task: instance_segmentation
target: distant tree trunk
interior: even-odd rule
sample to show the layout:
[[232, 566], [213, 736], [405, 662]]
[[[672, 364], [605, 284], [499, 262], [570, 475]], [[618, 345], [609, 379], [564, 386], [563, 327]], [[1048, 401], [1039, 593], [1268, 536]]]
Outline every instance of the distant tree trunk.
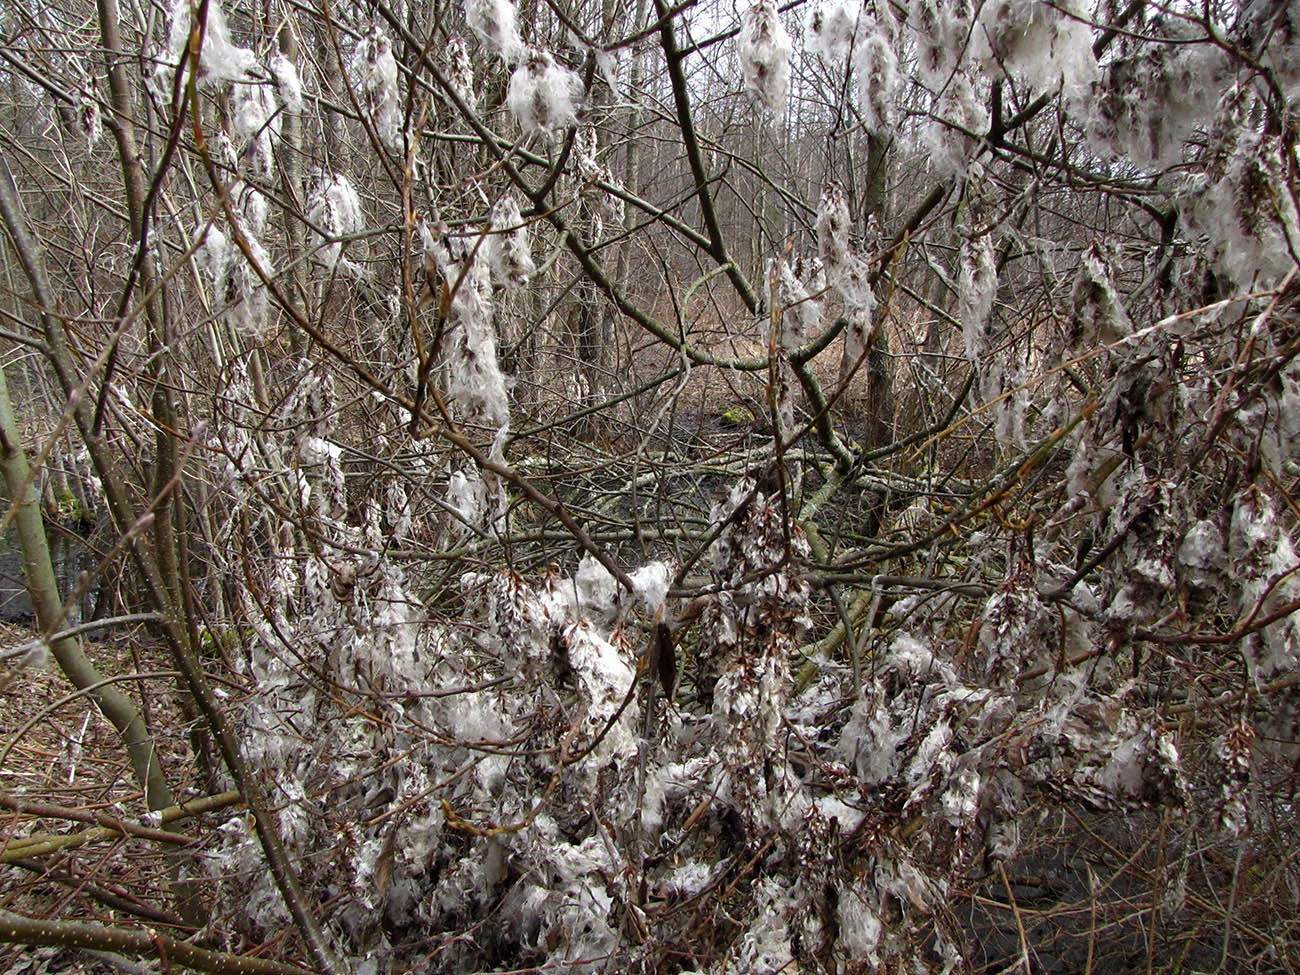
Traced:
[[[643, 144], [636, 136], [641, 122], [640, 102], [636, 95], [642, 85], [644, 55], [639, 47], [634, 47], [630, 55], [628, 88], [632, 95], [626, 114], [622, 141], [625, 148], [623, 183], [628, 192], [636, 197], [640, 195], [640, 188]], [[615, 270], [615, 280], [623, 293], [628, 293], [631, 282], [633, 228], [636, 226], [637, 214], [633, 207], [627, 205], [624, 215], [622, 240], [618, 243]], [[605, 317], [604, 330], [613, 342], [617, 341], [617, 310], [611, 302], [604, 302], [603, 307]], [[647, 0], [637, 0], [632, 21], [628, 26], [633, 30], [641, 29], [645, 24]]]
[[[278, 162], [281, 175], [283, 199], [283, 215], [290, 294], [301, 307], [308, 307], [308, 296], [304, 282], [304, 270], [300, 261], [304, 251], [304, 227], [299, 215], [304, 212], [302, 169], [302, 125], [299, 113], [285, 108], [282, 112], [281, 136], [283, 144]], [[293, 30], [286, 24], [279, 32], [279, 48], [284, 57], [296, 65], [299, 58], [298, 42]], [[288, 330], [288, 338], [291, 351], [296, 358], [305, 352], [305, 342], [301, 329], [293, 328]]]
[[867, 419], [865, 447], [870, 450], [888, 444], [894, 435], [895, 400], [893, 366], [887, 333], [878, 324], [868, 348], [866, 365], [868, 378]]
[[[580, 409], [590, 408], [599, 402], [604, 389], [603, 369], [606, 357], [606, 318], [602, 313], [600, 295], [594, 283], [584, 276], [574, 290], [574, 299], [569, 316], [569, 332], [575, 342], [578, 362], [580, 389], [579, 401], [575, 406]], [[590, 205], [585, 199], [579, 205], [579, 226], [590, 229], [592, 225]], [[594, 418], [588, 417], [577, 427], [584, 437], [588, 437], [598, 429]]]
[[[893, 434], [895, 408], [894, 378], [889, 339], [883, 327], [885, 307], [879, 302], [874, 315], [872, 337], [868, 344], [865, 363], [860, 369], [866, 373], [868, 384], [865, 423], [862, 430], [865, 449], [873, 449], [888, 443]], [[889, 172], [893, 156], [891, 141], [871, 133], [866, 142], [865, 182], [861, 186], [860, 212], [863, 232], [867, 230], [873, 217], [881, 228], [887, 226], [890, 218], [887, 194]], [[841, 359], [839, 380], [841, 385], [848, 381], [855, 364], [846, 353]]]

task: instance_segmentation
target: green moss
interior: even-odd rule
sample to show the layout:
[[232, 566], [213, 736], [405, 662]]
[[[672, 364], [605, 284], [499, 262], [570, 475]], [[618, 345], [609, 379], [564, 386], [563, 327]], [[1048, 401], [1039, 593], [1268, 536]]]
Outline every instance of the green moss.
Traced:
[[58, 510], [58, 519], [63, 523], [80, 521], [84, 514], [79, 501], [70, 490], [64, 490], [57, 495], [55, 499]]
[[223, 656], [243, 639], [254, 637], [254, 630], [250, 627], [219, 626], [217, 627], [205, 627], [200, 632], [200, 652], [205, 656], [210, 655]]
[[719, 414], [718, 419], [724, 424], [730, 426], [744, 426], [754, 423], [754, 417], [751, 411], [747, 408], [743, 406], [736, 406], [728, 409]]

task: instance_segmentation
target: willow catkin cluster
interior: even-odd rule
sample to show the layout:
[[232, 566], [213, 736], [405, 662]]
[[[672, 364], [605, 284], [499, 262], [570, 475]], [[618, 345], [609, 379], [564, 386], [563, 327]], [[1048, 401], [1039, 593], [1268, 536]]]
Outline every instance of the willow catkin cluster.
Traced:
[[745, 87], [764, 110], [778, 116], [784, 112], [788, 92], [792, 46], [791, 38], [782, 23], [773, 0], [758, 0], [742, 16], [738, 45], [738, 51]]

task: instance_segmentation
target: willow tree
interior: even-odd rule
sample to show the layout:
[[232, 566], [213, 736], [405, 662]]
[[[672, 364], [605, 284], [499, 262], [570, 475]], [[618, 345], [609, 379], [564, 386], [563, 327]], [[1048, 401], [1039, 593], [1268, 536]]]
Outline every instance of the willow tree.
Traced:
[[[169, 653], [196, 735], [193, 764], [162, 768], [177, 795], [236, 787], [253, 817], [209, 829], [187, 870], [213, 889], [204, 963], [235, 969], [263, 944], [321, 970], [943, 971], [1036, 964], [1076, 971], [1144, 958], [1149, 969], [1294, 967], [1296, 882], [1289, 792], [1297, 710], [1296, 399], [1296, 29], [1289, 5], [1090, 8], [1042, 1], [755, 4], [732, 10], [549, 3], [247, 5], [179, 0], [162, 19], [146, 6], [5, 13], [0, 58], [15, 104], [40, 123], [0, 137], [25, 203], [32, 244], [5, 218], [24, 269], [43, 251], [46, 271], [8, 282], [9, 339], [36, 347], [70, 403], [132, 581], [124, 608], [156, 617], [147, 641]], [[101, 928], [0, 916], [0, 939], [176, 955], [131, 936], [126, 906]], [[861, 393], [868, 374], [891, 377], [893, 415], [861, 415]]]

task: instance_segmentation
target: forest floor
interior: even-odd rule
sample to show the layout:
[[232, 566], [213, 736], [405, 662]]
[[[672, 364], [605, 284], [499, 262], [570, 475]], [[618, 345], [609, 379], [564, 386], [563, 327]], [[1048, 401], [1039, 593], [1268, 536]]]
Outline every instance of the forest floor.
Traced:
[[[103, 813], [129, 823], [141, 823], [146, 806], [114, 729], [84, 695], [78, 695], [51, 659], [48, 665], [16, 669], [0, 662], [0, 798], [47, 804], [67, 811], [67, 816], [37, 816], [0, 806], [0, 859], [15, 842], [39, 834], [55, 837], [79, 833], [92, 827], [76, 819]], [[165, 861], [157, 844], [119, 836], [12, 862], [0, 862], [0, 907], [29, 916], [148, 925], [162, 929], [169, 899]], [[148, 688], [147, 717], [167, 770], [194, 768], [178, 703], [163, 680], [133, 680], [123, 685], [138, 704], [141, 687]], [[0, 946], [0, 971], [15, 975], [62, 972], [90, 975], [122, 971], [122, 967], [73, 949]], [[171, 671], [162, 656], [125, 645], [94, 643], [86, 646], [101, 674], [116, 676]], [[0, 622], [0, 656], [29, 644], [37, 634], [25, 626]], [[149, 922], [108, 906], [114, 901], [155, 910], [160, 915]], [[141, 892], [148, 892], [148, 903], [141, 902]]]

